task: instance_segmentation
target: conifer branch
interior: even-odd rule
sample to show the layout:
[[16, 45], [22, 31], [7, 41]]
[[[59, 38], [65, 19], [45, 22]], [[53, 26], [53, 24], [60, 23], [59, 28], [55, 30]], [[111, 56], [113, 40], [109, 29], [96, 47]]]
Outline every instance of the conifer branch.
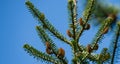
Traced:
[[109, 59], [110, 59], [111, 55], [110, 57], [110, 53], [109, 53], [107, 48], [103, 48], [103, 49], [100, 54], [99, 57], [98, 62], [97, 60], [98, 64], [102, 64]]
[[75, 27], [73, 28], [75, 28], [74, 30], [75, 34], [74, 32], [75, 41], [76, 39], [76, 34], [77, 36], [76, 32], [77, 24], [76, 26], [77, 20], [77, 0], [73, 0], [74, 2], [74, 10], [73, 8], [74, 14], [74, 23]]
[[86, 25], [88, 21], [90, 16], [91, 16], [95, 2], [95, 0], [88, 0], [88, 3], [86, 9], [84, 13], [83, 18], [84, 25], [83, 25], [78, 33], [77, 40], [78, 41], [80, 37], [84, 30], [84, 28]]
[[84, 14], [83, 13], [84, 22], [87, 23], [89, 19], [91, 14], [92, 14], [93, 8], [95, 4], [95, 0], [88, 0], [88, 1]]
[[[92, 44], [91, 50], [93, 50], [93, 49], [99, 41], [100, 39], [101, 37], [102, 39], [103, 34], [104, 36], [103, 32], [105, 29], [105, 28], [110, 26], [113, 20], [113, 18], [111, 17], [106, 18], [103, 22], [103, 23], [97, 33], [95, 37], [92, 42], [93, 46]], [[87, 55], [86, 53], [86, 56], [82, 58], [82, 61], [90, 54], [89, 52]]]
[[59, 60], [58, 59], [54, 57], [41, 52], [31, 46], [27, 44], [26, 44], [22, 47], [26, 50], [24, 51], [28, 51], [26, 52], [29, 53], [31, 55], [32, 55], [38, 59], [45, 60], [43, 61], [51, 62], [55, 64], [65, 64]]
[[[57, 58], [58, 51], [58, 48], [56, 46], [53, 42], [51, 38], [50, 40], [50, 37], [49, 37], [41, 26], [36, 26], [36, 31], [37, 29], [38, 34], [42, 40], [44, 45], [45, 45], [47, 41], [49, 43], [53, 53], [54, 53]], [[67, 59], [65, 58], [59, 58], [57, 59], [61, 59], [65, 64], [67, 63]]]
[[[64, 42], [70, 45], [72, 49], [73, 53], [73, 57], [72, 60], [73, 64], [87, 64], [93, 62], [97, 63], [98, 64], [102, 64], [106, 62], [106, 61], [110, 61], [111, 63], [112, 64], [114, 63], [115, 57], [117, 53], [118, 45], [118, 41], [120, 34], [120, 21], [117, 25], [117, 29], [116, 31], [115, 38], [113, 40], [112, 44], [114, 44], [113, 46], [112, 57], [111, 59], [110, 53], [109, 53], [107, 48], [103, 48], [103, 49], [100, 54], [95, 54], [94, 51], [97, 51], [99, 47], [99, 41], [101, 41], [105, 33], [106, 34], [108, 31], [110, 26], [111, 26], [114, 20], [115, 22], [118, 18], [117, 17], [118, 11], [115, 7], [115, 11], [113, 7], [110, 7], [110, 11], [108, 6], [108, 8], [106, 8], [104, 7], [99, 5], [99, 3], [94, 0], [87, 0], [87, 5], [84, 12], [83, 17], [78, 20], [77, 17], [77, 0], [68, 0], [68, 9], [70, 25], [70, 29], [67, 30], [67, 35], [71, 38], [73, 39], [69, 40], [56, 29], [49, 21], [42, 12], [37, 9], [29, 0], [27, 0], [25, 3], [27, 6], [29, 10], [36, 19], [38, 20], [39, 26], [36, 26], [36, 29], [40, 38], [45, 46], [46, 46], [46, 53], [42, 52], [27, 44], [26, 43], [23, 47], [29, 54], [34, 56], [35, 58], [48, 62], [55, 64], [68, 64], [68, 62], [65, 56], [65, 50], [62, 48], [57, 48], [57, 47], [54, 42], [50, 37], [49, 34], [51, 34], [55, 37]], [[103, 21], [91, 43], [92, 44], [88, 44], [86, 47], [79, 44], [79, 41], [80, 37], [84, 31], [89, 29], [90, 28], [90, 24], [88, 24], [89, 18], [90, 18], [93, 13], [96, 17], [101, 17], [101, 18]], [[103, 13], [99, 10], [99, 8], [94, 8], [99, 6], [100, 6], [103, 12]], [[99, 15], [100, 13], [98, 12], [101, 12], [102, 14], [103, 15]], [[95, 9], [93, 8], [98, 9], [94, 11], [93, 10]], [[98, 5], [96, 5], [97, 3]], [[103, 17], [104, 16], [106, 17]]]
[[69, 18], [71, 22], [70, 26], [71, 24], [72, 26], [73, 38], [75, 41], [76, 37], [76, 24], [75, 26], [76, 20], [77, 19], [76, 16], [77, 16], [76, 11], [77, 11], [76, 8], [76, 0], [68, 0], [68, 9], [70, 18]]
[[58, 48], [56, 46], [53, 42], [51, 38], [49, 37], [41, 26], [36, 26], [36, 29], [40, 38], [43, 42], [43, 43], [45, 46], [47, 41], [48, 43], [49, 41], [51, 48], [56, 56], [57, 56], [57, 52]]
[[111, 63], [112, 64], [114, 64], [115, 56], [118, 45], [118, 41], [120, 34], [120, 22], [118, 22], [117, 27], [116, 33], [115, 36], [113, 43], [114, 47], [112, 52]]
[[31, 13], [32, 13], [34, 17], [38, 19], [40, 24], [44, 25], [52, 34], [62, 41], [63, 41], [68, 44], [71, 45], [71, 43], [66, 39], [68, 38], [66, 38], [61, 34], [57, 31], [59, 30], [56, 30], [52, 24], [46, 19], [44, 14], [39, 11], [39, 10], [35, 8], [33, 4], [29, 1], [27, 1], [26, 4]]
[[[79, 45], [77, 41], [76, 43], [76, 36], [77, 36], [76, 32], [77, 24], [76, 26], [77, 20], [77, 1], [75, 0], [68, 0], [68, 9], [70, 22], [70, 28], [72, 28], [73, 37], [74, 40], [70, 42], [72, 42], [72, 45], [73, 51], [75, 58], [73, 58], [74, 62], [72, 63], [76, 63], [75, 64], [79, 62], [76, 60], [75, 61], [76, 57], [76, 52], [78, 52], [78, 45]], [[72, 27], [71, 26], [72, 24]]]
[[92, 44], [94, 44], [93, 47], [94, 49], [94, 47], [98, 42], [100, 39], [101, 38], [103, 38], [101, 37], [105, 34], [103, 33], [107, 26], [108, 27], [109, 27], [113, 21], [113, 18], [111, 17], [109, 17], [105, 19], [102, 24], [100, 28], [96, 34], [95, 38], [93, 39]]

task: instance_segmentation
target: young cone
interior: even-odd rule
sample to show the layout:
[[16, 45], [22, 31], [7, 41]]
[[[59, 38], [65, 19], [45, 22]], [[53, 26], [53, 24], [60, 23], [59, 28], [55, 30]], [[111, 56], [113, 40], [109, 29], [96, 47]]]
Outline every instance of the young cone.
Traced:
[[92, 52], [91, 45], [89, 43], [86, 48], [86, 51], [90, 53]]
[[63, 58], [65, 54], [65, 52], [63, 48], [59, 48], [58, 53], [58, 55], [56, 56]]
[[51, 49], [47, 48], [46, 49], [47, 54], [52, 54], [53, 53]]
[[67, 35], [70, 37], [72, 37], [72, 35], [70, 31], [71, 30], [67, 30]]
[[48, 42], [46, 42], [46, 48], [51, 49], [50, 43]]
[[85, 30], [89, 30], [90, 28], [90, 24], [88, 24], [85, 26]]
[[83, 23], [82, 18], [79, 19], [79, 23], [82, 27], [84, 23], [84, 21]]

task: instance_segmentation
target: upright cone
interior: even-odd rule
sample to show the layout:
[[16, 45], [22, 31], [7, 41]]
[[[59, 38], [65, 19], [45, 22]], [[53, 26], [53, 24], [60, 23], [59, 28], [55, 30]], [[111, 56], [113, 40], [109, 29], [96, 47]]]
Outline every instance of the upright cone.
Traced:
[[67, 30], [67, 35], [70, 37], [72, 37], [72, 35], [70, 31], [71, 30]]
[[56, 56], [61, 57], [63, 58], [65, 54], [65, 52], [63, 48], [59, 48], [58, 53], [59, 54]]

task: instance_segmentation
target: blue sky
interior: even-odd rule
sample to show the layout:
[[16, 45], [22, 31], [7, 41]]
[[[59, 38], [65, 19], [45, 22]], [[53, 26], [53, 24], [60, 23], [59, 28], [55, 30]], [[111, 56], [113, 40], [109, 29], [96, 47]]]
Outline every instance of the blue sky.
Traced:
[[[41, 62], [42, 61], [38, 61], [31, 56], [30, 56], [26, 53], [22, 47], [25, 43], [27, 43], [44, 52], [45, 47], [44, 47], [39, 38], [35, 29], [35, 26], [39, 24], [37, 24], [38, 22], [33, 17], [26, 7], [24, 3], [25, 3], [25, 0], [0, 0], [0, 34], [0, 64], [40, 64]], [[68, 28], [68, 22], [67, 7], [67, 0], [31, 0], [35, 5], [38, 8], [45, 13], [46, 16], [59, 31], [67, 37], [66, 32], [66, 31]], [[73, 51], [68, 50], [71, 48], [69, 46], [60, 41], [56, 39], [55, 40], [55, 44], [56, 42], [58, 47], [62, 47], [64, 48], [66, 52], [66, 57], [67, 55], [68, 59], [72, 57], [69, 53]], [[88, 36], [92, 38], [92, 31], [97, 32], [92, 28], [91, 28], [90, 32], [85, 32], [85, 34], [88, 33], [88, 34], [84, 36]], [[116, 6], [120, 6], [120, 1], [118, 0], [112, 0], [110, 1], [116, 5]], [[86, 38], [80, 39], [84, 42], [90, 42], [90, 40], [89, 39], [85, 37]], [[78, 11], [80, 12], [84, 11], [80, 9], [84, 9], [80, 6], [82, 6], [82, 4], [78, 5], [81, 7]], [[83, 13], [79, 13], [79, 16], [83, 15], [81, 14]], [[79, 0], [81, 1], [83, 0]]]

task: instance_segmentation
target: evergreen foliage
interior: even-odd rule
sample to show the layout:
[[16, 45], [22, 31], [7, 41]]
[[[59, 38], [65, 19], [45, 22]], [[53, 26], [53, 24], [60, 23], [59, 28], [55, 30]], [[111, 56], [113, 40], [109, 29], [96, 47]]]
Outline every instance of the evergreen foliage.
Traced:
[[[34, 56], [35, 58], [39, 59], [48, 63], [59, 64], [68, 64], [68, 62], [69, 62], [65, 56], [65, 50], [62, 48], [58, 48], [54, 42], [51, 38], [49, 34], [53, 34], [52, 35], [72, 47], [73, 55], [71, 63], [76, 64], [90, 64], [91, 62], [97, 64], [102, 64], [106, 63], [106, 62], [110, 64], [114, 64], [115, 62], [116, 57], [115, 56], [120, 52], [116, 52], [119, 51], [118, 46], [119, 42], [120, 30], [120, 22], [116, 20], [116, 19], [120, 20], [117, 17], [117, 13], [118, 15], [119, 11], [113, 7], [108, 7], [106, 8], [99, 3], [95, 0], [87, 0], [86, 8], [85, 8], [84, 12], [83, 17], [82, 17], [78, 19], [77, 15], [77, 0], [68, 0], [68, 6], [67, 4], [68, 9], [69, 19], [69, 29], [67, 30], [67, 34], [70, 38], [70, 40], [68, 39], [55, 28], [49, 21], [44, 14], [40, 11], [39, 11], [29, 0], [25, 2], [25, 3], [27, 7], [31, 13], [38, 21], [40, 25], [38, 26], [36, 26], [36, 28], [38, 35], [42, 41], [42, 42], [46, 47], [46, 53], [39, 51], [33, 47], [28, 44], [25, 44], [23, 47], [27, 53]], [[95, 19], [96, 17], [101, 23], [99, 28], [91, 43], [86, 46], [81, 45], [79, 42], [81, 36], [85, 30], [89, 30], [91, 25], [88, 23], [91, 16], [94, 15], [95, 15]], [[95, 53], [96, 49], [97, 51], [99, 47], [99, 41], [101, 41], [104, 35], [108, 33], [109, 29], [113, 22], [114, 21], [118, 22], [114, 25], [116, 25], [113, 41], [112, 39], [111, 45], [114, 45], [110, 48], [103, 48], [103, 50], [98, 54]], [[113, 52], [109, 52], [109, 50], [111, 51]]]

